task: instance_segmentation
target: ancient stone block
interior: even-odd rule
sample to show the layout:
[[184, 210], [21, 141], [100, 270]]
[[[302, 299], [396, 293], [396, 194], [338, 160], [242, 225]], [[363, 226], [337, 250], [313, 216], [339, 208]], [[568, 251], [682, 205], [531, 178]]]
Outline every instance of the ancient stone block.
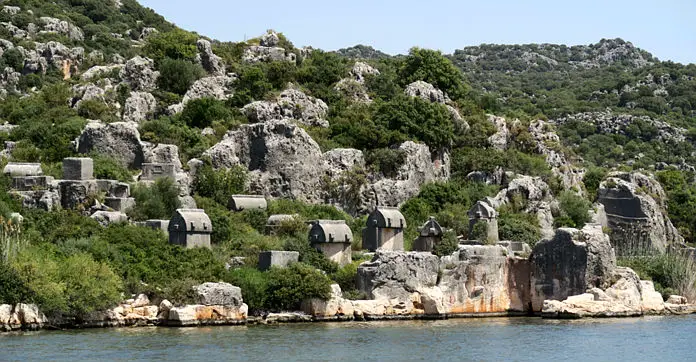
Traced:
[[10, 176], [42, 176], [43, 172], [40, 163], [20, 163], [10, 162], [3, 168], [3, 173]]
[[66, 180], [90, 180], [94, 179], [94, 169], [93, 160], [90, 158], [67, 158], [63, 160], [63, 178]]
[[144, 181], [153, 181], [158, 179], [167, 177], [175, 179], [176, 175], [176, 168], [174, 164], [170, 163], [142, 163], [142, 174], [140, 179]]
[[292, 263], [298, 262], [299, 258], [299, 253], [294, 251], [264, 251], [259, 254], [259, 261], [258, 268], [263, 271], [270, 269], [272, 267], [278, 267], [282, 268], [286, 267]]
[[12, 189], [19, 191], [25, 191], [42, 190], [47, 189], [54, 180], [54, 178], [49, 176], [18, 176], [12, 178]]
[[105, 200], [105, 205], [111, 208], [115, 211], [121, 212], [125, 212], [134, 207], [136, 203], [134, 198], [107, 197]]

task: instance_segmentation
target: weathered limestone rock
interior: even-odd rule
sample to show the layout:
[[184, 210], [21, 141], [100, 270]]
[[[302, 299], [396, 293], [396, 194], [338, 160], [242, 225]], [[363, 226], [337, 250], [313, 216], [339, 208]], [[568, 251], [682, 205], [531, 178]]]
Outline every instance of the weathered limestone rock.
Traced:
[[137, 127], [135, 123], [118, 122], [106, 124], [99, 121], [91, 121], [85, 128], [77, 141], [77, 152], [84, 154], [94, 152], [114, 158], [125, 166], [138, 169], [143, 162], [143, 147]]
[[493, 198], [487, 200], [491, 206], [497, 209], [504, 205], [514, 202], [516, 197], [521, 197], [525, 202], [525, 207], [524, 212], [537, 215], [541, 229], [542, 238], [552, 238], [554, 234], [552, 208], [553, 198], [549, 186], [539, 177], [532, 177], [524, 175], [519, 175], [515, 177], [506, 175], [506, 179], [512, 179], [506, 188], [502, 190]]
[[245, 49], [241, 60], [246, 63], [272, 62], [276, 61], [281, 62], [285, 62], [296, 63], [296, 54], [287, 51], [284, 48], [276, 47], [254, 46], [250, 46]]
[[194, 83], [184, 96], [182, 104], [184, 105], [192, 100], [203, 98], [214, 98], [220, 100], [225, 100], [233, 96], [233, 84], [236, 80], [236, 78], [224, 75], [218, 75], [216, 76], [206, 77], [198, 80]]
[[492, 115], [488, 115], [488, 119], [496, 128], [496, 133], [488, 138], [489, 143], [496, 149], [501, 150], [507, 149], [508, 145], [508, 141], [510, 137], [510, 133], [507, 127], [507, 123], [504, 117], [497, 117]]
[[433, 254], [414, 252], [407, 253], [403, 252], [383, 252], [379, 251], [372, 261], [361, 264], [358, 269], [358, 289], [373, 299], [406, 299], [413, 293], [423, 289], [435, 287], [438, 279], [439, 258]]
[[687, 298], [686, 298], [682, 296], [674, 295], [670, 295], [666, 303], [671, 304], [681, 305], [688, 304]]
[[405, 163], [398, 169], [396, 177], [378, 180], [365, 187], [363, 191], [364, 203], [362, 207], [367, 210], [372, 209], [377, 205], [386, 206], [398, 206], [418, 194], [422, 185], [429, 182], [450, 180], [450, 163], [449, 154], [445, 152], [432, 152], [426, 145], [408, 141], [399, 147], [405, 154]]
[[616, 264], [616, 258], [608, 236], [602, 232], [601, 227], [597, 225], [588, 225], [581, 230], [565, 228], [558, 229], [553, 239], [537, 243], [530, 258], [532, 265], [531, 281], [532, 285], [532, 304], [533, 310], [538, 311], [542, 310], [544, 300], [563, 300], [570, 296], [582, 294], [588, 290], [594, 288], [604, 289], [609, 287]]
[[129, 122], [141, 123], [147, 120], [152, 119], [157, 108], [157, 102], [155, 98], [151, 93], [143, 92], [132, 92], [130, 97], [126, 101], [124, 109], [123, 118], [124, 121]]
[[309, 299], [302, 302], [301, 306], [301, 310], [305, 313], [312, 316], [316, 320], [336, 319], [347, 320], [353, 319], [354, 315], [354, 310], [352, 301], [344, 299], [343, 300], [341, 288], [338, 284], [331, 285], [332, 293], [330, 300], [314, 299]]
[[46, 17], [42, 17], [38, 20], [43, 24], [43, 28], [45, 32], [50, 32], [59, 34], [64, 35], [72, 40], [79, 41], [84, 41], [84, 35], [81, 29], [75, 25], [71, 24], [66, 21], [61, 20], [56, 18]]
[[170, 309], [166, 323], [172, 326], [186, 326], [209, 325], [227, 325], [242, 324], [246, 322], [248, 311], [248, 307], [245, 303], [240, 306], [217, 306], [189, 305], [181, 307], [174, 307]]
[[528, 130], [536, 142], [536, 151], [540, 154], [544, 156], [554, 175], [560, 177], [565, 188], [576, 191], [577, 193], [582, 194], [582, 182], [585, 171], [576, 167], [568, 161], [565, 155], [560, 149], [561, 142], [559, 137], [553, 129], [551, 125], [541, 120], [538, 120], [531, 123]]
[[27, 330], [37, 330], [42, 328], [49, 322], [45, 315], [41, 313], [37, 305], [31, 304], [23, 304], [21, 303], [14, 306], [6, 304], [0, 305], [0, 331]]
[[296, 89], [290, 88], [283, 91], [279, 96], [277, 100], [273, 102], [263, 101], [254, 102], [245, 106], [241, 111], [247, 116], [251, 122], [266, 122], [274, 120], [291, 119], [310, 126], [325, 127], [330, 126], [325, 119], [328, 113], [328, 107], [325, 102], [320, 99], [308, 96], [304, 93]]
[[349, 74], [357, 81], [364, 84], [366, 76], [373, 75], [380, 75], [380, 71], [366, 63], [358, 61], [354, 65]]
[[270, 31], [260, 37], [259, 42], [260, 45], [266, 47], [275, 47], [279, 45], [280, 43], [280, 35], [273, 31]]
[[157, 80], [160, 74], [157, 70], [155, 72], [154, 61], [151, 59], [138, 56], [127, 61], [125, 65], [120, 72], [120, 77], [125, 83], [130, 85], [131, 89], [135, 91], [151, 92], [157, 88]]
[[211, 44], [208, 40], [202, 39], [197, 40], [197, 48], [199, 53], [196, 59], [199, 64], [210, 74], [220, 76], [225, 74], [225, 68], [221, 58], [213, 53]]
[[239, 307], [243, 304], [242, 293], [240, 288], [227, 283], [205, 283], [194, 287], [194, 291], [195, 291], [201, 304], [208, 306], [228, 306]]
[[333, 88], [340, 93], [345, 97], [356, 103], [369, 103], [373, 101], [369, 96], [367, 88], [364, 84], [351, 78], [344, 78], [339, 81]]
[[124, 65], [120, 64], [116, 64], [112, 65], [100, 66], [95, 66], [90, 68], [81, 74], [81, 80], [88, 81], [107, 76], [117, 71], [120, 72], [120, 70], [124, 68]]
[[616, 281], [605, 291], [595, 287], [584, 294], [568, 297], [565, 301], [551, 300], [544, 301], [542, 312], [542, 318], [574, 318], [597, 317], [627, 317], [657, 314], [663, 314], [668, 312], [660, 294], [655, 291], [652, 281], [640, 281], [636, 273], [628, 268], [617, 267], [613, 272], [612, 279]]
[[241, 126], [238, 130], [229, 132], [222, 141], [206, 151], [204, 155], [210, 157], [214, 168], [228, 168], [237, 165], [242, 165], [250, 171], [250, 192], [268, 197], [286, 197], [311, 202], [320, 200], [322, 168], [322, 154], [318, 145], [304, 130], [287, 120], [283, 120]]
[[463, 132], [468, 131], [469, 126], [460, 115], [458, 110], [452, 106], [453, 104], [450, 98], [442, 91], [438, 89], [432, 84], [422, 81], [417, 81], [406, 86], [405, 93], [407, 96], [420, 98], [433, 103], [437, 103], [445, 105], [452, 117], [455, 126], [458, 131]]
[[150, 301], [146, 294], [139, 294], [131, 305], [134, 308], [144, 307], [149, 305]]
[[102, 211], [98, 211], [91, 215], [91, 218], [97, 221], [101, 225], [105, 227], [112, 224], [127, 223], [128, 221], [128, 216], [121, 212]]
[[614, 173], [600, 185], [598, 192], [598, 202], [603, 205], [607, 216], [608, 225], [612, 232], [612, 242], [619, 256], [649, 253], [656, 251], [663, 252], [670, 245], [683, 243], [683, 239], [664, 212], [666, 196], [659, 182], [648, 176], [638, 173]]

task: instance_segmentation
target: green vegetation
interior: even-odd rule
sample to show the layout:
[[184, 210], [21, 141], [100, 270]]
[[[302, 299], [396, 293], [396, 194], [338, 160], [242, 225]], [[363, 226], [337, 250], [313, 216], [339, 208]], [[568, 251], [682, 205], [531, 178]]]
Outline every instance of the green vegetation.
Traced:
[[149, 186], [145, 186], [140, 184], [135, 186], [132, 191], [132, 195], [135, 199], [137, 205], [127, 213], [133, 220], [143, 221], [151, 219], [170, 219], [176, 210], [180, 208], [179, 195], [179, 190], [175, 181], [170, 178], [160, 178], [153, 184]]
[[660, 292], [665, 300], [671, 295], [678, 295], [686, 297], [689, 301], [696, 297], [696, 266], [692, 256], [681, 252], [670, 251], [666, 253], [640, 257], [624, 258], [617, 260], [618, 265], [622, 266], [629, 267], [638, 273], [639, 277], [644, 280], [653, 280], [656, 291]]

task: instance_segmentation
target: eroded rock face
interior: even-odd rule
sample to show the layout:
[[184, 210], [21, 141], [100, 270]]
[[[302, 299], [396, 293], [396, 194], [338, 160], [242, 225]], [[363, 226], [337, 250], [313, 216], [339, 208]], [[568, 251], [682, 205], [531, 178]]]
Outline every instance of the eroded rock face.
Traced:
[[529, 310], [530, 267], [529, 262], [523, 259], [508, 257], [506, 249], [501, 246], [460, 245], [459, 250], [449, 256], [439, 258], [429, 253], [409, 252], [378, 252], [372, 261], [361, 264], [358, 269], [358, 289], [373, 299], [361, 301], [353, 301], [356, 319], [380, 319], [401, 315], [466, 315], [478, 313], [499, 313], [504, 315], [510, 312], [522, 313]]
[[142, 91], [147, 92], [152, 91], [157, 88], [157, 80], [159, 76], [159, 72], [155, 70], [154, 61], [151, 59], [138, 56], [127, 61], [124, 67], [121, 69], [120, 74], [121, 79], [126, 83], [130, 85], [131, 89], [135, 91]]
[[220, 100], [225, 100], [233, 96], [233, 84], [236, 78], [224, 75], [218, 76], [206, 77], [198, 80], [194, 83], [184, 96], [183, 105], [192, 100], [203, 98], [214, 98]]
[[582, 184], [585, 170], [577, 168], [573, 164], [569, 162], [564, 154], [560, 149], [560, 139], [551, 125], [541, 120], [537, 120], [530, 124], [529, 131], [536, 142], [536, 151], [545, 157], [546, 161], [554, 175], [560, 177], [563, 184], [566, 189], [573, 190], [582, 195], [583, 189]]
[[500, 191], [493, 199], [486, 200], [496, 209], [504, 205], [513, 203], [516, 198], [521, 196], [525, 203], [524, 212], [529, 213], [536, 214], [540, 224], [541, 232], [543, 238], [552, 238], [554, 233], [553, 229], [554, 218], [552, 212], [553, 197], [549, 187], [540, 177], [534, 177], [523, 175], [507, 175], [505, 179], [512, 179], [506, 188]]
[[84, 35], [81, 29], [75, 25], [71, 24], [66, 21], [55, 18], [47, 17], [41, 17], [40, 20], [43, 25], [44, 32], [50, 32], [59, 34], [64, 35], [72, 40], [79, 41], [84, 41]]
[[661, 294], [655, 291], [653, 283], [649, 281], [640, 281], [636, 273], [628, 268], [617, 267], [613, 272], [612, 279], [616, 281], [605, 291], [598, 288], [594, 288], [583, 294], [568, 297], [565, 301], [549, 300], [544, 301], [542, 312], [542, 318], [574, 318], [597, 317], [628, 317], [646, 315], [663, 314], [666, 310]]
[[201, 39], [197, 41], [197, 46], [199, 53], [197, 59], [196, 59], [208, 73], [213, 74], [211, 75], [221, 76], [225, 74], [225, 67], [223, 63], [221, 58], [213, 53], [211, 43], [207, 40]]
[[309, 126], [328, 127], [329, 123], [325, 119], [328, 113], [328, 107], [325, 102], [320, 99], [308, 96], [304, 93], [296, 89], [290, 88], [282, 92], [275, 102], [261, 101], [254, 102], [244, 107], [241, 111], [249, 118], [250, 122], [266, 122], [274, 120], [287, 119], [292, 119]]
[[488, 140], [492, 147], [499, 150], [503, 150], [507, 149], [510, 135], [505, 118], [501, 117], [497, 117], [492, 115], [488, 115], [488, 119], [496, 128], [496, 133], [489, 137]]
[[448, 153], [431, 152], [428, 146], [410, 141], [406, 141], [399, 147], [406, 155], [404, 164], [398, 169], [396, 177], [377, 180], [364, 188], [363, 195], [365, 202], [365, 207], [372, 208], [376, 205], [387, 206], [398, 206], [417, 195], [422, 185], [429, 182], [450, 180], [450, 161]]
[[321, 190], [321, 177], [323, 173], [323, 162], [321, 150], [318, 145], [304, 130], [287, 120], [281, 120], [241, 126], [238, 130], [228, 133], [222, 141], [206, 151], [205, 155], [210, 157], [215, 168], [227, 168], [240, 164], [249, 170], [250, 186], [251, 192], [272, 197], [284, 197], [316, 203], [320, 198]]
[[143, 92], [132, 92], [130, 97], [126, 101], [124, 109], [123, 118], [124, 121], [129, 122], [141, 123], [152, 118], [157, 108], [157, 102], [155, 98], [151, 93]]
[[118, 122], [107, 124], [97, 121], [91, 121], [85, 128], [77, 141], [77, 149], [78, 153], [85, 154], [92, 152], [96, 152], [113, 158], [121, 163], [125, 166], [133, 168], [139, 168], [143, 162], [143, 146], [140, 140], [140, 136], [136, 123]]
[[553, 239], [540, 242], [534, 247], [530, 260], [532, 264], [531, 282], [532, 286], [532, 302], [533, 310], [538, 311], [542, 309], [544, 300], [564, 300], [570, 296], [582, 294], [588, 290], [594, 288], [606, 289], [610, 286], [612, 275], [616, 266], [616, 258], [609, 237], [602, 232], [601, 225], [588, 225], [581, 230], [566, 228], [558, 229]]
[[283, 48], [277, 47], [253, 46], [249, 46], [244, 52], [242, 58], [243, 62], [249, 63], [270, 62], [275, 62], [273, 61], [296, 63], [296, 54], [288, 52]]
[[598, 200], [604, 207], [609, 227], [612, 231], [612, 242], [619, 256], [649, 253], [655, 251], [665, 251], [668, 245], [683, 243], [683, 239], [664, 212], [666, 196], [660, 184], [653, 178], [640, 173], [612, 173], [600, 186], [598, 193]]

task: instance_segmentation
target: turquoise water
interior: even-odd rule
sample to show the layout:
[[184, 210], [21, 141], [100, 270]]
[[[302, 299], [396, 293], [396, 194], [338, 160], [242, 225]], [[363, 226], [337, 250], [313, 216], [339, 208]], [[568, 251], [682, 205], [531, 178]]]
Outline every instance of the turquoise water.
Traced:
[[160, 328], [106, 329], [80, 331], [21, 333], [0, 335], [0, 360], [5, 361], [180, 361], [386, 361], [567, 361], [696, 361], [696, 316], [572, 321], [549, 321], [533, 318], [464, 319], [440, 321], [405, 321], [358, 323], [324, 323], [268, 326], [189, 328], [182, 329]]

